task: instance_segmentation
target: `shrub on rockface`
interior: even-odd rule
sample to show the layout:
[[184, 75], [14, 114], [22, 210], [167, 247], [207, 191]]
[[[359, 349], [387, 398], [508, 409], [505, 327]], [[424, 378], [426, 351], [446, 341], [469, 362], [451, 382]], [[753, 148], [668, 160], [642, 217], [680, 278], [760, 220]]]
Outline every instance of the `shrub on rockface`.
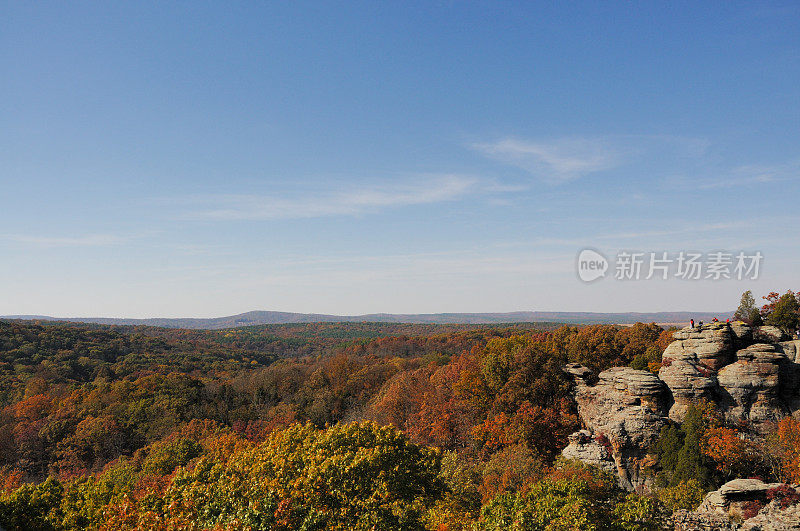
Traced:
[[658, 498], [668, 511], [673, 512], [682, 509], [692, 511], [698, 507], [704, 498], [706, 491], [696, 479], [690, 479], [690, 480], [679, 483], [671, 487], [666, 487], [658, 490], [657, 495]]
[[782, 484], [778, 486], [768, 490], [766, 494], [767, 495], [767, 499], [771, 501], [776, 500], [782, 510], [794, 505], [800, 503], [800, 493], [798, 493], [796, 489], [786, 484]]
[[632, 359], [630, 366], [637, 370], [649, 370], [653, 367], [659, 366], [662, 358], [662, 349], [655, 344], [647, 349], [644, 353], [638, 354]]

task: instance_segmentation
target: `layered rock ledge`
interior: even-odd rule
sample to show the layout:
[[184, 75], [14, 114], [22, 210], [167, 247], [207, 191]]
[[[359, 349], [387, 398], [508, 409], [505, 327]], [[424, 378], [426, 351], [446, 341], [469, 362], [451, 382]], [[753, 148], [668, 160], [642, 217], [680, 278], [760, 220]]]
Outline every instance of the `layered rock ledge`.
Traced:
[[[789, 492], [800, 494], [797, 485], [785, 485], [778, 483], [768, 484], [756, 479], [737, 479], [724, 484], [719, 490], [708, 493], [696, 511], [679, 511], [674, 517], [676, 531], [713, 530], [726, 529], [756, 531], [800, 530], [800, 503], [782, 508], [778, 500], [770, 500], [768, 495], [771, 490], [782, 488]], [[747, 507], [757, 502], [757, 514], [748, 515]]]

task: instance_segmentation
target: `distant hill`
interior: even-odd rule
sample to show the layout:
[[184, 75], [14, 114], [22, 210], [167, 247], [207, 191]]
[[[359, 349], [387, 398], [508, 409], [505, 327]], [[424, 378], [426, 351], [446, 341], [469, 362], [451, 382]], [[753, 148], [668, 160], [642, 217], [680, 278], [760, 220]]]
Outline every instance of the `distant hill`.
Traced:
[[161, 318], [139, 319], [117, 318], [57, 318], [48, 316], [26, 315], [13, 315], [0, 317], [6, 319], [62, 321], [116, 325], [140, 325], [171, 328], [198, 329], [214, 330], [254, 325], [326, 322], [370, 322], [393, 323], [444, 324], [489, 324], [535, 322], [556, 322], [578, 324], [632, 324], [636, 322], [676, 324], [686, 323], [693, 318], [697, 321], [710, 321], [714, 317], [724, 320], [732, 315], [728, 312], [715, 313], [709, 312], [657, 312], [647, 313], [551, 312], [526, 311], [503, 313], [448, 313], [426, 314], [389, 314], [385, 313], [345, 316], [267, 311], [252, 311], [236, 315], [214, 318]]

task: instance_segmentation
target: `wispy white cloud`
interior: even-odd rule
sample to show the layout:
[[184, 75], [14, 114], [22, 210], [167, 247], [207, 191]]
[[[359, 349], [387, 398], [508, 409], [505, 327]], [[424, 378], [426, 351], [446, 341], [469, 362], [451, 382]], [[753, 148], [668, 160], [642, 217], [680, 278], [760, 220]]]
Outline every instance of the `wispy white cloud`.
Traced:
[[525, 239], [499, 242], [494, 245], [499, 248], [523, 247], [528, 248], [582, 248], [590, 244], [596, 244], [605, 247], [626, 247], [632, 243], [643, 246], [642, 249], [654, 250], [677, 242], [685, 246], [701, 245], [700, 239], [719, 243], [725, 238], [739, 238], [745, 235], [758, 239], [763, 239], [763, 233], [751, 230], [762, 225], [770, 226], [783, 225], [794, 222], [795, 218], [789, 217], [770, 217], [768, 218], [752, 218], [727, 222], [707, 223], [699, 220], [696, 224], [686, 223], [670, 229], [648, 230], [621, 232], [598, 232], [577, 236], [558, 238], [545, 238]]
[[800, 179], [800, 160], [784, 164], [772, 165], [747, 165], [739, 166], [722, 173], [720, 177], [715, 179], [703, 179], [697, 186], [701, 189], [715, 189], [754, 185], [759, 186], [767, 184]]
[[668, 230], [637, 231], [613, 233], [597, 236], [598, 239], [617, 240], [633, 239], [681, 235], [703, 233], [725, 232], [749, 227], [755, 224], [757, 220], [744, 220], [740, 221], [706, 224], [699, 224], [695, 226], [684, 226]]
[[710, 145], [708, 139], [670, 135], [606, 135], [594, 137], [571, 137], [548, 139], [525, 139], [509, 136], [492, 142], [474, 143], [469, 146], [487, 157], [522, 169], [545, 183], [560, 184], [593, 174], [613, 170], [621, 175], [636, 175], [661, 173], [674, 166], [684, 169], [700, 164], [707, 159]]
[[457, 200], [478, 189], [479, 182], [476, 178], [458, 175], [433, 175], [407, 182], [346, 189], [342, 191], [332, 191], [308, 194], [280, 195], [255, 195], [251, 194], [196, 197], [191, 200], [197, 207], [186, 216], [194, 219], [247, 220], [292, 219], [364, 214], [387, 208], [436, 203]]
[[493, 159], [524, 169], [542, 180], [556, 184], [572, 180], [589, 174], [614, 168], [620, 161], [620, 153], [601, 139], [574, 138], [545, 141], [533, 141], [507, 137], [494, 142], [473, 144], [472, 148]]
[[481, 190], [490, 193], [510, 193], [523, 192], [528, 190], [532, 187], [528, 185], [519, 184], [503, 183], [495, 180], [495, 181], [486, 182], [481, 186]]
[[40, 236], [16, 234], [0, 235], [0, 239], [24, 244], [28, 244], [43, 247], [94, 247], [116, 245], [123, 243], [128, 239], [116, 235], [104, 234], [95, 234], [79, 236], [63, 237]]
[[498, 252], [487, 253], [485, 248], [476, 249], [468, 248], [436, 252], [386, 254], [382, 255], [354, 254], [329, 256], [325, 255], [271, 258], [267, 260], [253, 260], [247, 263], [230, 263], [220, 266], [194, 263], [189, 266], [169, 269], [169, 273], [181, 278], [211, 278], [220, 277], [235, 278], [242, 281], [242, 285], [291, 285], [300, 281], [303, 285], [357, 285], [372, 281], [383, 281], [393, 283], [403, 280], [430, 284], [443, 281], [452, 282], [454, 278], [460, 278], [467, 283], [486, 275], [496, 275], [507, 279], [504, 275], [523, 276], [526, 282], [537, 279], [543, 280], [547, 273], [566, 275], [572, 275], [573, 253], [544, 254], [528, 249], [517, 249], [510, 253]]

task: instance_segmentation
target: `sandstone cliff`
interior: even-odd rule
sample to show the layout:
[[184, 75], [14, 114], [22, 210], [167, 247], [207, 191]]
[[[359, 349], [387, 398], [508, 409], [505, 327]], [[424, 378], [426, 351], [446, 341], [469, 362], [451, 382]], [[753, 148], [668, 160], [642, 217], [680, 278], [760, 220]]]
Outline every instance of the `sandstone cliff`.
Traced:
[[585, 429], [572, 435], [568, 446], [562, 451], [565, 457], [578, 459], [617, 473], [621, 486], [638, 491], [650, 481], [643, 472], [648, 463], [647, 452], [658, 437], [661, 428], [671, 420], [681, 423], [691, 403], [704, 398], [713, 402], [727, 421], [732, 423], [747, 422], [757, 431], [763, 431], [772, 423], [790, 414], [800, 416], [800, 341], [791, 341], [778, 328], [765, 326], [752, 329], [743, 323], [710, 323], [702, 326], [685, 328], [674, 333], [674, 340], [664, 351], [659, 375], [624, 367], [615, 367], [597, 375], [596, 382], [589, 368], [574, 364], [564, 367], [575, 383], [574, 392], [580, 418]]

